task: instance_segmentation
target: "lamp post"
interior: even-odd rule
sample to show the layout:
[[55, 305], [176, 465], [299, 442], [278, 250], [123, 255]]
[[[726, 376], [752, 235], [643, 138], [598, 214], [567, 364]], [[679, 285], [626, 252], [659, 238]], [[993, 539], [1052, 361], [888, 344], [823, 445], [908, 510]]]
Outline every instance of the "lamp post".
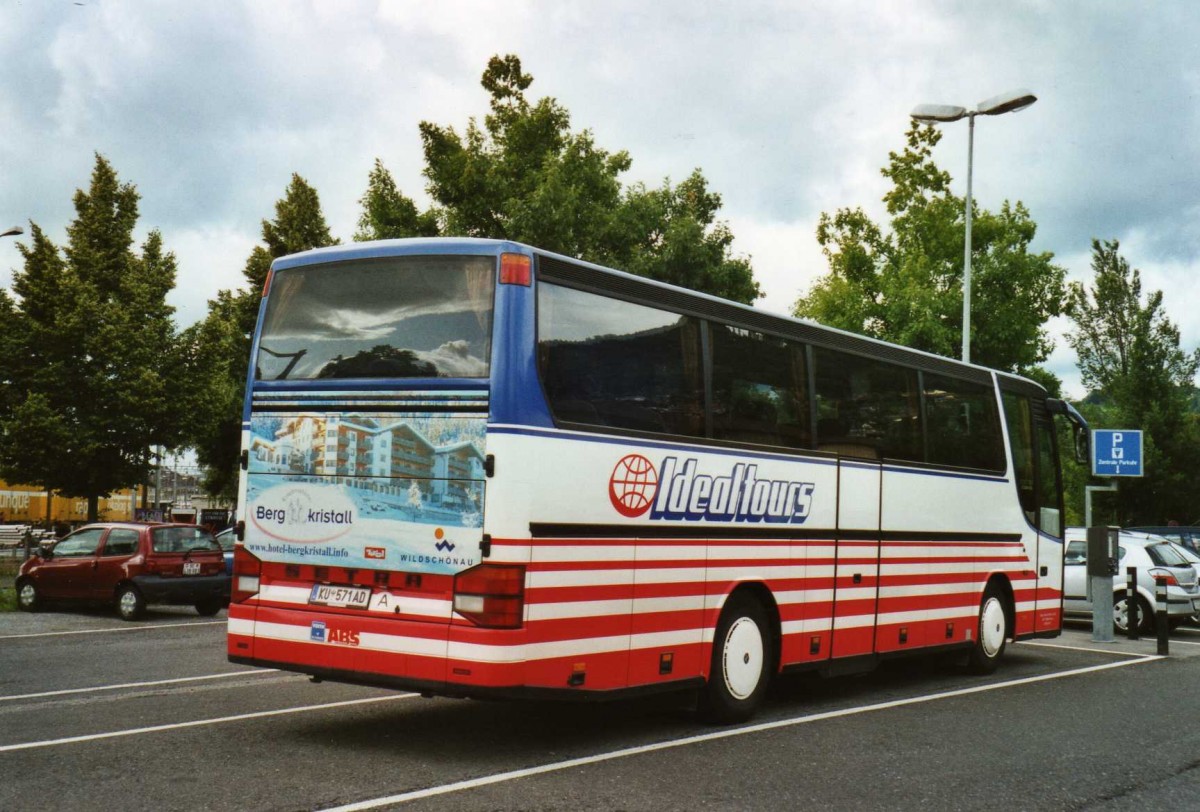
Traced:
[[1022, 110], [1036, 102], [1037, 96], [1026, 90], [1015, 90], [983, 101], [972, 111], [960, 106], [933, 104], [922, 104], [915, 107], [910, 114], [914, 120], [928, 123], [953, 122], [967, 117], [969, 124], [967, 186], [965, 208], [965, 231], [963, 291], [962, 361], [970, 363], [971, 250], [972, 201], [973, 144], [975, 120], [976, 115], [992, 116]]
[[0, 237], [15, 236], [20, 235], [24, 233], [23, 228], [19, 226], [13, 226], [4, 231], [5, 232], [0, 233]]

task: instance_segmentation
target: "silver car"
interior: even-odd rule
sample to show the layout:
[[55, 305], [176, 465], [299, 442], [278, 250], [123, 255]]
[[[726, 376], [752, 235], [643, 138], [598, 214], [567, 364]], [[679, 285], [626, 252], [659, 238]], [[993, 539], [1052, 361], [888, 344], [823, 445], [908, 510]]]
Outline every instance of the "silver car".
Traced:
[[[1197, 571], [1198, 579], [1200, 581], [1200, 554], [1198, 554], [1188, 547], [1169, 538], [1168, 540], [1172, 545], [1192, 566]], [[1200, 625], [1200, 611], [1192, 615], [1191, 619], [1192, 625]]]
[[[1114, 626], [1123, 633], [1128, 630], [1127, 581], [1127, 567], [1137, 567], [1137, 589], [1139, 604], [1139, 629], [1147, 633], [1152, 632], [1155, 601], [1155, 575], [1164, 575], [1168, 580], [1166, 609], [1171, 628], [1178, 626], [1200, 611], [1200, 589], [1197, 571], [1175, 546], [1163, 538], [1144, 533], [1121, 530], [1118, 539], [1119, 552], [1118, 575], [1113, 578]], [[1082, 528], [1067, 528], [1064, 558], [1064, 616], [1069, 617], [1091, 617], [1093, 607], [1087, 597], [1088, 582], [1086, 529]]]

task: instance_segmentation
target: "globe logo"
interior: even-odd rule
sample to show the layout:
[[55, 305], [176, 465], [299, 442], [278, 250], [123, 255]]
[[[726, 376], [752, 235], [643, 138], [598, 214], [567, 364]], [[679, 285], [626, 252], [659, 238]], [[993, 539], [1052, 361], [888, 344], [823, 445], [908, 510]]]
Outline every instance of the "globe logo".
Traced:
[[657, 490], [657, 473], [651, 462], [646, 457], [636, 454], [631, 454], [622, 458], [616, 465], [610, 478], [609, 494], [613, 507], [622, 515], [629, 518], [635, 518], [642, 515], [650, 508]]

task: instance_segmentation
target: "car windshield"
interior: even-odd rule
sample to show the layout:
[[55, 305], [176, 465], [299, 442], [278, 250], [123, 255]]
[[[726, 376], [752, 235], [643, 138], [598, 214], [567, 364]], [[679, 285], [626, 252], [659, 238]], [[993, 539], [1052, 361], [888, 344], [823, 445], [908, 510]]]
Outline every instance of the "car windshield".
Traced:
[[220, 551], [220, 547], [209, 531], [198, 527], [161, 527], [152, 529], [152, 550], [157, 553], [181, 553], [202, 550]]
[[1152, 561], [1159, 566], [1172, 567], [1187, 567], [1191, 565], [1176, 548], [1168, 542], [1147, 545], [1146, 550]]

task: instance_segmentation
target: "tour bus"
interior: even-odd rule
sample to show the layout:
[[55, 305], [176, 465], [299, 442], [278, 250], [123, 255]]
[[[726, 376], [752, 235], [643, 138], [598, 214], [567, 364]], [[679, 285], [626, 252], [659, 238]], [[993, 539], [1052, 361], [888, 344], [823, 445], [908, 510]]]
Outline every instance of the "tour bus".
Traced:
[[1008, 642], [1061, 633], [1063, 507], [1054, 415], [1072, 421], [1077, 439], [1086, 436], [1079, 414], [1030, 380], [797, 320], [507, 241], [476, 239], [411, 239], [327, 247], [277, 259], [266, 282], [248, 377], [228, 654], [232, 662], [306, 673], [314, 678], [458, 697], [609, 698], [656, 690], [695, 690], [706, 717], [725, 723], [750, 717], [774, 675], [807, 669], [846, 674], [908, 652], [958, 649], [973, 672], [993, 671]]

